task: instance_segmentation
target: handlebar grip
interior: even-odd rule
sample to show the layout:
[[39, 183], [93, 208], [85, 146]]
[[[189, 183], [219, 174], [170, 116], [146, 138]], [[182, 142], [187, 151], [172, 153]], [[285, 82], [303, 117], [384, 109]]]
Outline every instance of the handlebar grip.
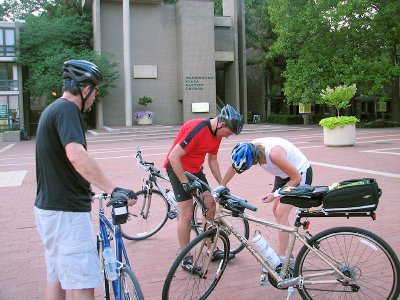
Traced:
[[211, 190], [210, 186], [201, 180], [196, 176], [188, 172], [184, 172], [185, 176], [191, 181], [195, 181], [199, 182], [202, 186], [204, 188], [209, 191], [211, 191]]

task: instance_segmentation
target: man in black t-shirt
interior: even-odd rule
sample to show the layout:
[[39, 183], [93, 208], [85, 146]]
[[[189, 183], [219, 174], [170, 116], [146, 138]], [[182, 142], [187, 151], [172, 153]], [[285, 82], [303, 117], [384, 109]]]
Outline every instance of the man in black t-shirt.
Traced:
[[45, 109], [40, 117], [36, 139], [36, 166], [37, 192], [35, 202], [35, 216], [38, 230], [45, 248], [45, 254], [47, 273], [46, 299], [66, 299], [66, 290], [71, 290], [73, 299], [94, 299], [94, 288], [101, 285], [101, 276], [91, 220], [91, 184], [114, 197], [121, 197], [127, 200], [131, 206], [136, 202], [137, 196], [132, 190], [119, 188], [104, 174], [96, 162], [86, 151], [87, 146], [83, 126], [82, 113], [89, 110], [94, 101], [103, 79], [98, 67], [90, 62], [82, 60], [71, 60], [65, 62], [63, 68], [63, 95]]

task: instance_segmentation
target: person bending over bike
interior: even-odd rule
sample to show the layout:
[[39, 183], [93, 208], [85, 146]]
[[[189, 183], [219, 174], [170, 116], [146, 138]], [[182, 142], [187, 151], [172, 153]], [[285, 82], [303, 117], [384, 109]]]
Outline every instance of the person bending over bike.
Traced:
[[94, 288], [102, 285], [102, 281], [91, 219], [91, 184], [115, 198], [127, 199], [130, 206], [136, 202], [137, 196], [132, 190], [119, 188], [103, 173], [94, 158], [88, 155], [82, 117], [82, 113], [88, 111], [93, 103], [103, 80], [101, 73], [97, 66], [90, 62], [82, 60], [69, 60], [63, 64], [63, 96], [45, 108], [40, 118], [36, 138], [36, 167], [37, 189], [35, 204], [35, 217], [38, 231], [45, 247], [45, 257], [47, 272], [47, 285], [44, 299], [66, 299], [66, 290], [71, 290], [72, 299], [94, 299]]
[[[278, 189], [286, 185], [291, 186], [296, 186], [300, 184], [312, 184], [312, 168], [310, 163], [303, 153], [297, 147], [287, 140], [275, 137], [270, 137], [256, 139], [250, 142], [239, 143], [234, 148], [231, 155], [231, 160], [232, 164], [228, 169], [220, 185], [227, 185], [236, 172], [239, 174], [247, 170], [253, 165], [258, 163], [265, 171], [275, 175], [273, 191], [262, 198], [263, 203], [268, 203], [272, 202], [272, 209], [277, 222], [280, 224], [289, 226], [289, 213], [293, 207], [292, 205], [280, 203], [279, 197], [275, 197], [274, 192]], [[285, 253], [289, 240], [289, 234], [286, 232], [279, 232], [279, 246], [277, 252], [282, 262], [285, 257]], [[295, 260], [291, 257], [291, 266], [292, 268]]]
[[[164, 163], [166, 169], [179, 207], [179, 215], [177, 231], [179, 244], [181, 251], [190, 241], [191, 222], [193, 211], [193, 204], [191, 192], [195, 190], [195, 186], [191, 185], [184, 174], [185, 171], [190, 172], [202, 180], [207, 183], [207, 180], [202, 168], [206, 155], [211, 172], [218, 183], [222, 180], [219, 164], [217, 156], [222, 137], [228, 137], [233, 134], [240, 134], [243, 126], [243, 116], [237, 113], [232, 106], [227, 105], [222, 108], [221, 112], [217, 117], [210, 119], [195, 119], [187, 121], [180, 129], [176, 137]], [[204, 192], [204, 200], [205, 204], [208, 208], [207, 216], [213, 218], [215, 214], [215, 202], [209, 191]], [[193, 260], [190, 254], [182, 261], [182, 267], [186, 270], [190, 271], [193, 267]], [[213, 254], [213, 259], [218, 260], [222, 259], [224, 253], [220, 250], [216, 249]], [[229, 258], [233, 258], [232, 254]]]

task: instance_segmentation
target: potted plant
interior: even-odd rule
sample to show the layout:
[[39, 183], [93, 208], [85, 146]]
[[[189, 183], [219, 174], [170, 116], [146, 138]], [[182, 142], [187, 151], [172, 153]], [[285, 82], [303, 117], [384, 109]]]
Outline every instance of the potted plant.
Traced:
[[139, 125], [148, 125], [152, 124], [153, 118], [155, 114], [154, 112], [146, 110], [147, 105], [153, 102], [152, 98], [148, 96], [143, 96], [138, 99], [138, 104], [142, 106], [144, 106], [144, 110], [136, 112], [135, 113], [134, 115], [136, 120], [137, 120]]
[[328, 86], [326, 89], [321, 91], [321, 99], [318, 103], [324, 103], [331, 107], [335, 108], [337, 112], [337, 116], [322, 119], [319, 123], [323, 128], [324, 132], [324, 144], [328, 146], [350, 146], [355, 144], [355, 123], [360, 121], [354, 116], [340, 116], [340, 110], [348, 107], [351, 99], [356, 93], [356, 84], [351, 85], [342, 85], [332, 88]]

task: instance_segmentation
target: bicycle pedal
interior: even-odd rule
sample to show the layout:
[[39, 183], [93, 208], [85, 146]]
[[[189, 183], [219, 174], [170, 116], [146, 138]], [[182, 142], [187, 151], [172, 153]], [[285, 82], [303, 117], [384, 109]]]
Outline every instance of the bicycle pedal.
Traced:
[[169, 211], [167, 214], [168, 218], [172, 220], [173, 219], [177, 217], [178, 216], [177, 212], [173, 211]]
[[270, 285], [270, 283], [268, 277], [268, 273], [266, 272], [262, 272], [261, 276], [260, 277], [260, 286], [266, 286]]

